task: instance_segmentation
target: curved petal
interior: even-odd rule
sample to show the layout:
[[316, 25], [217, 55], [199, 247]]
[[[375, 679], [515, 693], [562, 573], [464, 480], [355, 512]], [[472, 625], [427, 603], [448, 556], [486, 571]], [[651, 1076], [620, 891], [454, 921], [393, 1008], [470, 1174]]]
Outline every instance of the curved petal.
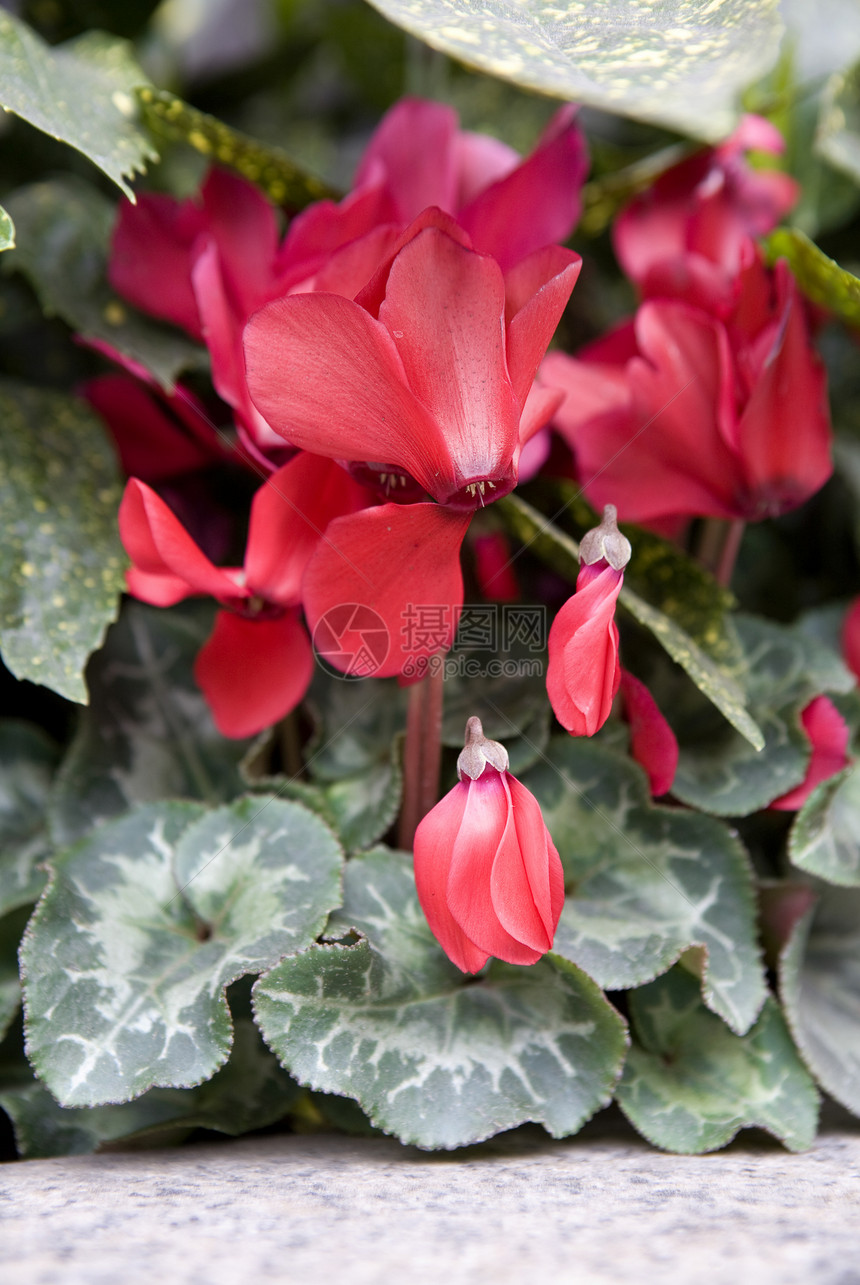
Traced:
[[279, 235], [277, 219], [274, 208], [256, 185], [237, 174], [218, 168], [212, 168], [200, 190], [209, 233], [215, 241], [232, 301], [245, 319], [271, 293], [277, 282], [276, 263]]
[[457, 190], [454, 209], [460, 211], [476, 198], [481, 192], [514, 171], [521, 162], [521, 156], [514, 148], [491, 136], [469, 131], [459, 130], [454, 137], [453, 146], [457, 179]]
[[484, 190], [459, 213], [459, 220], [469, 232], [478, 251], [494, 255], [504, 270], [543, 246], [568, 239], [577, 222], [581, 211], [581, 191], [589, 163], [584, 137], [574, 122], [575, 108], [567, 105], [558, 111], [538, 146], [519, 166]]
[[379, 633], [387, 638], [387, 654], [382, 647], [374, 652], [372, 671], [378, 677], [420, 673], [429, 657], [452, 646], [462, 604], [463, 586], [458, 553], [469, 523], [469, 515], [454, 513], [431, 503], [408, 505], [387, 504], [333, 520], [306, 569], [303, 588], [305, 610], [317, 648], [340, 672], [355, 672], [356, 658], [363, 642], [361, 637], [343, 639], [345, 630], [351, 629], [358, 607], [371, 614], [361, 621], [377, 619]]
[[457, 115], [451, 108], [435, 102], [408, 97], [402, 99], [386, 113], [373, 135], [356, 172], [355, 185], [360, 185], [381, 171], [384, 175], [384, 185], [394, 204], [397, 216], [403, 223], [413, 219], [427, 206], [436, 205], [454, 214], [458, 178], [453, 145], [457, 130]]
[[618, 659], [618, 635], [613, 616], [624, 575], [606, 566], [591, 581], [579, 588], [555, 616], [548, 640], [549, 659], [546, 680], [548, 697], [559, 722], [573, 735], [593, 735], [608, 718], [620, 678]]
[[511, 382], [521, 406], [525, 404], [539, 364], [551, 340], [580, 272], [582, 261], [579, 255], [557, 246], [548, 246], [526, 259], [508, 274], [505, 279], [507, 324], [506, 353]]
[[850, 741], [850, 730], [845, 720], [828, 697], [821, 695], [812, 700], [801, 712], [801, 724], [810, 742], [811, 752], [804, 779], [798, 786], [772, 801], [770, 807], [777, 810], [796, 810], [802, 807], [817, 786], [843, 770], [850, 762], [847, 752]]
[[538, 802], [526, 787], [508, 772], [506, 782], [512, 803], [513, 837], [500, 844], [491, 874], [491, 891], [493, 906], [502, 926], [519, 941], [542, 951], [551, 950], [555, 931], [564, 901], [564, 877], [559, 856], [548, 833]]
[[354, 461], [381, 461], [401, 467], [431, 493], [454, 486], [454, 472], [447, 446], [435, 422], [407, 386], [398, 354], [386, 329], [352, 301], [331, 294], [305, 294], [279, 299], [265, 306], [252, 317], [245, 330], [247, 378], [252, 399], [267, 423], [294, 445], [330, 458]]
[[217, 614], [213, 633], [197, 655], [193, 674], [205, 696], [219, 731], [226, 737], [241, 738], [254, 735], [277, 722], [300, 702], [310, 683], [314, 666], [312, 649], [305, 630], [294, 612], [275, 619], [247, 619], [225, 610]]
[[114, 289], [138, 308], [181, 327], [196, 337], [200, 337], [201, 330], [196, 303], [191, 285], [191, 247], [205, 226], [205, 215], [193, 201], [180, 202], [162, 194], [140, 194], [135, 205], [128, 201], [121, 201], [112, 237], [108, 273], [110, 282]]
[[[192, 394], [163, 401], [146, 385], [123, 374], [106, 374], [87, 381], [79, 390], [106, 423], [116, 444], [124, 474], [153, 482], [206, 467], [227, 456], [214, 431], [200, 412], [199, 405]], [[168, 414], [168, 406], [177, 412], [176, 418]]]
[[631, 754], [648, 775], [652, 795], [659, 797], [670, 790], [674, 780], [679, 756], [679, 748], [676, 738], [646, 685], [628, 671], [622, 669], [620, 688], [624, 702], [625, 715], [630, 727]]
[[[503, 278], [495, 261], [470, 251], [435, 228], [427, 228], [406, 245], [393, 261], [379, 318], [389, 331], [402, 361], [408, 384], [440, 427], [457, 474], [453, 492], [474, 479], [507, 475], [517, 446], [520, 409], [508, 380], [502, 326], [505, 302]], [[430, 492], [443, 501], [449, 498], [436, 485]]]
[[127, 591], [133, 596], [151, 605], [162, 607], [172, 606], [197, 592], [183, 578], [167, 574], [151, 574], [141, 571], [134, 566], [126, 570], [125, 577]]
[[431, 931], [454, 964], [465, 973], [476, 973], [486, 962], [489, 954], [475, 946], [455, 920], [447, 904], [447, 890], [451, 859], [468, 797], [468, 785], [459, 782], [424, 818], [417, 828], [414, 841], [414, 866], [417, 894]]
[[307, 564], [333, 518], [361, 509], [368, 503], [367, 492], [338, 465], [327, 458], [302, 452], [268, 478], [256, 493], [252, 503], [244, 567], [247, 590], [270, 603], [295, 606], [300, 602], [302, 578]]
[[[523, 904], [513, 916], [521, 923], [527, 936], [539, 935], [542, 944], [536, 947], [520, 941], [503, 927], [494, 908], [491, 888], [492, 874], [499, 850], [517, 842], [509, 789], [504, 775], [489, 766], [477, 780], [469, 781], [467, 800], [451, 858], [446, 897], [451, 914], [470, 940], [493, 956], [514, 964], [532, 964], [547, 950], [542, 940], [544, 935], [533, 905]], [[506, 869], [517, 861], [515, 853], [512, 861], [504, 861]]]
[[232, 598], [244, 596], [233, 578], [225, 571], [215, 567], [189, 535], [170, 509], [150, 487], [136, 479], [130, 479], [126, 486], [118, 516], [120, 534], [124, 547], [136, 568], [149, 575], [167, 575], [173, 579], [183, 579], [189, 588], [189, 592]]

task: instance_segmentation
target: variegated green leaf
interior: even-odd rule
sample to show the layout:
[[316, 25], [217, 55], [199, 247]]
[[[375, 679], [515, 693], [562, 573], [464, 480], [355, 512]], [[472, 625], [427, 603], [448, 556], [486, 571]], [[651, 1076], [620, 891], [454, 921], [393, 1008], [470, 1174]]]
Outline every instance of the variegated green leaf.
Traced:
[[252, 795], [211, 813], [192, 803], [148, 804], [101, 828], [56, 860], [53, 877], [32, 921], [22, 949], [26, 1001], [28, 1054], [37, 1072], [62, 1106], [78, 1106], [127, 1101], [154, 1086], [188, 1087], [208, 1079], [227, 1058], [233, 1036], [223, 990], [236, 978], [265, 970], [287, 952], [305, 949], [319, 933], [330, 909], [339, 902], [341, 854], [325, 824], [298, 804]]
[[31, 282], [47, 315], [58, 315], [84, 339], [105, 343], [126, 357], [141, 364], [166, 388], [171, 390], [180, 371], [207, 366], [207, 352], [179, 330], [146, 317], [117, 296], [109, 283], [107, 273], [111, 234], [116, 216], [116, 206], [94, 187], [73, 176], [57, 176], [17, 190], [6, 201], [20, 228], [27, 229], [17, 248], [4, 259], [4, 267], [22, 272]]
[[135, 61], [130, 44], [100, 32], [91, 32], [54, 49], [43, 42], [27, 25], [5, 10], [0, 10], [0, 81], [3, 107], [30, 122], [39, 129], [83, 153], [129, 195], [133, 193], [126, 179], [143, 170], [148, 162], [159, 159], [147, 135], [138, 125], [134, 89], [145, 84], [147, 78]]
[[550, 7], [541, 0], [519, 0], [515, 6], [502, 0], [370, 0], [386, 17], [450, 56], [486, 72], [542, 92], [650, 121], [705, 138], [720, 139], [732, 129], [741, 90], [766, 72], [776, 59], [782, 30], [776, 0], [689, 0], [658, 6], [638, 0], [564, 0]]
[[572, 1133], [610, 1097], [626, 1048], [624, 1024], [593, 983], [567, 961], [551, 956], [526, 969], [493, 962], [477, 980], [466, 980], [446, 958], [430, 934], [416, 897], [409, 857], [378, 849], [347, 863], [343, 906], [330, 923], [329, 933], [357, 930], [366, 936], [357, 943], [321, 946], [283, 961], [257, 982], [254, 991], [255, 1012], [267, 1043], [296, 1078], [315, 1089], [355, 1098], [375, 1125], [421, 1147], [452, 1148], [474, 1142], [528, 1120], [542, 1123], [554, 1137]]
[[809, 741], [800, 725], [800, 712], [813, 697], [824, 692], [848, 692], [855, 680], [837, 654], [802, 628], [784, 626], [751, 617], [738, 617], [737, 625], [744, 652], [744, 681], [749, 694], [751, 712], [765, 733], [765, 747], [757, 754], [743, 738], [719, 721], [703, 700], [672, 716], [680, 747], [680, 758], [672, 792], [686, 803], [718, 815], [739, 816], [758, 810], [803, 781], [810, 753]]
[[860, 1115], [860, 889], [836, 888], [818, 885], [818, 901], [796, 924], [781, 954], [779, 969], [781, 995], [792, 1032], [806, 1063], [824, 1089], [856, 1115]]
[[135, 804], [173, 797], [196, 799], [212, 804], [227, 801], [243, 791], [238, 766], [248, 742], [225, 739], [219, 734], [191, 671], [198, 651], [211, 629], [213, 604], [194, 600], [166, 610], [126, 599], [118, 622], [110, 628], [103, 648], [91, 659], [87, 672], [90, 706], [81, 712], [78, 729], [55, 780], [49, 810], [52, 835], [57, 846], [66, 846], [84, 836], [100, 821], [120, 815]]
[[35, 903], [44, 886], [45, 876], [39, 866], [51, 850], [46, 821], [46, 803], [60, 751], [56, 745], [38, 726], [12, 719], [0, 720], [0, 916], [20, 906]]
[[6, 210], [0, 207], [0, 252], [14, 247], [15, 243], [15, 227], [12, 219]]
[[860, 764], [856, 763], [817, 787], [797, 815], [789, 838], [789, 855], [795, 865], [832, 883], [851, 886], [860, 885]]
[[7, 381], [0, 384], [0, 509], [5, 527], [0, 552], [0, 650], [6, 665], [15, 675], [52, 688], [72, 701], [86, 702], [83, 671], [87, 656], [100, 644], [104, 632], [116, 613], [125, 560], [115, 521], [121, 494], [116, 462], [99, 419], [83, 402], [60, 393]]
[[29, 908], [19, 908], [15, 911], [4, 915], [0, 919], [0, 1042], [4, 1039], [11, 1023], [18, 1011], [21, 1001], [21, 991], [18, 962], [18, 949], [29, 915]]
[[811, 1146], [817, 1127], [818, 1093], [793, 1044], [778, 1004], [769, 996], [756, 1024], [745, 1036], [735, 1035], [702, 1005], [696, 980], [679, 967], [629, 996], [634, 1039], [617, 1093], [617, 1102], [638, 1131], [658, 1147], [690, 1155], [714, 1150], [728, 1143], [741, 1128], [757, 1126], [776, 1136], [793, 1152]]
[[234, 1041], [228, 1062], [206, 1083], [190, 1089], [153, 1088], [132, 1102], [94, 1107], [61, 1107], [44, 1086], [37, 1082], [0, 1091], [0, 1105], [12, 1119], [18, 1151], [26, 1159], [91, 1153], [104, 1144], [154, 1134], [159, 1141], [168, 1132], [205, 1128], [233, 1136], [273, 1124], [287, 1113], [301, 1090], [265, 1048], [250, 1018], [235, 1020]]
[[553, 739], [543, 762], [524, 775], [523, 781], [537, 798], [565, 868], [568, 895], [556, 935], [555, 951], [579, 965], [603, 987], [619, 989], [642, 984], [664, 971], [693, 945], [705, 949], [702, 989], [705, 1003], [741, 1034], [749, 1028], [764, 1002], [765, 988], [755, 929], [755, 902], [751, 867], [742, 846], [717, 819], [652, 804], [643, 772], [629, 760], [585, 739], [561, 737]]

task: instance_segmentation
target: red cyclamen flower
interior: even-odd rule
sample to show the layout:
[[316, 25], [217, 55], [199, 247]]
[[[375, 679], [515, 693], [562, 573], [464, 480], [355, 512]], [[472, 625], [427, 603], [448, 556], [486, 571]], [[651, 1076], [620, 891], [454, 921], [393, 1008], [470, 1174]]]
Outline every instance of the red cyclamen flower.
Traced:
[[432, 932], [454, 964], [466, 973], [476, 973], [491, 955], [513, 964], [532, 964], [551, 948], [564, 900], [564, 878], [561, 863], [534, 796], [508, 771], [508, 754], [501, 744], [484, 738], [480, 719], [472, 717], [467, 722], [465, 747], [458, 761], [459, 782], [425, 817], [416, 831], [414, 846], [415, 877], [419, 899]]
[[850, 762], [847, 752], [850, 736], [849, 728], [831, 700], [823, 695], [819, 695], [806, 705], [800, 714], [801, 724], [811, 746], [811, 753], [804, 778], [800, 784], [771, 802], [770, 807], [777, 810], [797, 810], [803, 806], [816, 787], [848, 766]]
[[580, 546], [581, 565], [575, 593], [558, 612], [551, 628], [548, 643], [547, 693], [556, 717], [572, 735], [593, 735], [608, 718], [613, 700], [622, 679], [618, 655], [618, 631], [614, 621], [615, 606], [623, 581], [623, 570], [631, 556], [631, 546], [618, 530], [614, 505], [606, 504], [602, 523], [584, 537]]

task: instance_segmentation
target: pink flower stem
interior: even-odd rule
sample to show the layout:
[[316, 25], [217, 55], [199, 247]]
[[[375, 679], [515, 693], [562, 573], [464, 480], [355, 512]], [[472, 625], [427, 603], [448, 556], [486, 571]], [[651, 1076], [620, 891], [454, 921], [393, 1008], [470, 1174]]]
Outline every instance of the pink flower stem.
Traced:
[[443, 698], [443, 667], [431, 663], [431, 669], [427, 676], [410, 688], [404, 756], [404, 791], [398, 831], [398, 842], [400, 849], [412, 851], [415, 832], [420, 822], [438, 801], [441, 754], [441, 741]]
[[726, 587], [730, 584], [746, 525], [743, 519], [726, 520], [717, 518], [704, 519], [696, 545], [695, 556], [712, 574], [721, 586]]

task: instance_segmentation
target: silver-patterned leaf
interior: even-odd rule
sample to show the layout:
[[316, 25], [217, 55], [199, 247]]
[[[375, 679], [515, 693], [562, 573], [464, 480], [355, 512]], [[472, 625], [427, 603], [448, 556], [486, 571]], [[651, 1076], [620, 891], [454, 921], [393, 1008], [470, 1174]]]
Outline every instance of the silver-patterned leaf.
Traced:
[[126, 599], [117, 623], [110, 628], [103, 648], [91, 659], [86, 672], [90, 706], [81, 712], [76, 733], [55, 780], [49, 810], [51, 830], [56, 846], [67, 846], [87, 834], [100, 821], [121, 815], [135, 804], [176, 797], [216, 804], [237, 796], [243, 789], [238, 766], [248, 742], [229, 740], [218, 733], [205, 700], [192, 675], [196, 654], [212, 628], [213, 604], [195, 600], [164, 610]]
[[85, 703], [86, 694], [82, 673], [87, 657], [100, 643], [105, 630], [116, 614], [125, 558], [116, 528], [120, 489], [116, 461], [99, 420], [85, 403], [64, 394], [5, 381], [0, 386], [0, 508], [4, 523], [4, 538], [0, 548], [0, 648], [6, 665], [15, 675], [52, 688], [70, 700]]
[[860, 889], [836, 888], [821, 884], [817, 903], [796, 924], [781, 954], [779, 968], [781, 995], [792, 1032], [804, 1059], [820, 1084], [849, 1110], [860, 1116]]
[[61, 1107], [44, 1086], [37, 1082], [0, 1091], [0, 1105], [12, 1119], [18, 1151], [25, 1159], [90, 1153], [107, 1143], [155, 1134], [160, 1141], [167, 1131], [207, 1128], [232, 1136], [273, 1124], [287, 1113], [301, 1090], [263, 1045], [250, 1018], [235, 1020], [234, 1042], [228, 1062], [212, 1079], [194, 1089], [154, 1088], [132, 1102], [94, 1107]]
[[702, 1006], [697, 981], [679, 967], [629, 996], [634, 1039], [616, 1096], [620, 1107], [636, 1129], [657, 1146], [686, 1155], [712, 1151], [728, 1143], [741, 1128], [757, 1126], [776, 1136], [792, 1151], [802, 1150], [812, 1145], [817, 1127], [818, 1093], [793, 1044], [778, 1004], [769, 996], [756, 1024], [745, 1036], [737, 1036]]
[[537, 798], [566, 870], [568, 894], [555, 939], [555, 951], [579, 965], [604, 988], [617, 989], [640, 985], [665, 971], [690, 946], [703, 947], [706, 954], [702, 988], [706, 1004], [741, 1034], [751, 1026], [765, 998], [765, 985], [756, 937], [752, 871], [744, 849], [723, 823], [705, 816], [652, 804], [643, 772], [628, 759], [586, 739], [560, 737], [553, 740], [542, 763], [524, 775], [523, 781]]
[[45, 876], [39, 866], [47, 856], [51, 847], [46, 824], [46, 804], [59, 754], [58, 746], [37, 726], [19, 720], [5, 719], [0, 722], [0, 915], [37, 900], [44, 886]]
[[208, 1079], [227, 1058], [233, 1036], [224, 990], [237, 977], [262, 971], [288, 952], [305, 949], [319, 933], [340, 895], [341, 850], [320, 819], [296, 803], [253, 795], [211, 813], [192, 803], [148, 804], [101, 828], [57, 859], [52, 880], [39, 905], [22, 946], [28, 1057], [54, 1096], [64, 1107], [127, 1101], [154, 1086], [187, 1087]]
[[622, 1063], [626, 1040], [624, 1023], [593, 982], [567, 961], [551, 955], [528, 969], [493, 962], [478, 979], [468, 981], [446, 958], [430, 934], [417, 900], [409, 857], [379, 849], [347, 863], [343, 907], [331, 921], [328, 933], [347, 933], [353, 928], [366, 935], [356, 944], [319, 946], [283, 961], [254, 985], [256, 1019], [268, 1044], [298, 1081], [322, 1091], [355, 1098], [375, 1125], [421, 1147], [453, 1148], [474, 1142], [528, 1120], [542, 1123], [554, 1137], [571, 1134], [610, 1097]]
[[838, 655], [803, 628], [785, 626], [743, 615], [736, 623], [744, 652], [744, 680], [749, 696], [751, 712], [765, 734], [765, 749], [755, 752], [746, 740], [713, 716], [712, 708], [702, 700], [673, 721], [680, 745], [680, 759], [671, 792], [687, 804], [723, 816], [741, 816], [756, 811], [802, 782], [810, 754], [809, 742], [800, 725], [800, 712], [813, 697], [824, 692], [848, 692], [856, 682]]
[[539, 91], [666, 125], [675, 130], [717, 140], [732, 130], [741, 91], [766, 72], [776, 59], [782, 30], [776, 0], [679, 0], [659, 6], [644, 0], [569, 0], [550, 5], [540, 0], [398, 0], [370, 0], [387, 18], [449, 55], [478, 69]]
[[13, 221], [8, 212], [0, 206], [0, 251], [8, 250], [15, 246], [15, 229]]
[[206, 367], [206, 351], [177, 329], [144, 316], [115, 294], [107, 279], [107, 263], [111, 235], [116, 216], [116, 206], [98, 190], [75, 176], [63, 175], [18, 189], [6, 200], [10, 211], [26, 234], [4, 261], [4, 267], [22, 272], [32, 284], [47, 315], [58, 315], [85, 340], [102, 342], [146, 368], [167, 390], [172, 388], [179, 373], [186, 368]]
[[39, 129], [82, 152], [130, 196], [134, 196], [126, 179], [143, 170], [148, 162], [159, 158], [145, 132], [138, 126], [134, 90], [148, 80], [135, 61], [130, 43], [99, 32], [90, 32], [62, 46], [51, 49], [27, 25], [5, 10], [0, 10], [0, 99], [4, 108], [25, 119]]
[[856, 763], [816, 788], [798, 813], [789, 836], [789, 854], [793, 864], [832, 883], [850, 886], [860, 885], [860, 764]]

